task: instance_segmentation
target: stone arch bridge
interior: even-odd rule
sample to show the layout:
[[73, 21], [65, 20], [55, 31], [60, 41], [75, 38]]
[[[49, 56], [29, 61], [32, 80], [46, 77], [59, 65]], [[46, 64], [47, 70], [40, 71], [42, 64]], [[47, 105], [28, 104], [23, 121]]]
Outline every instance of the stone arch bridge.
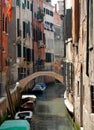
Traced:
[[63, 77], [63, 76], [55, 72], [49, 71], [38, 71], [40, 72], [36, 72], [29, 76], [19, 81], [19, 85], [21, 88], [25, 88], [26, 85], [32, 80], [40, 76], [49, 76], [53, 77], [58, 80], [62, 83], [64, 82]]

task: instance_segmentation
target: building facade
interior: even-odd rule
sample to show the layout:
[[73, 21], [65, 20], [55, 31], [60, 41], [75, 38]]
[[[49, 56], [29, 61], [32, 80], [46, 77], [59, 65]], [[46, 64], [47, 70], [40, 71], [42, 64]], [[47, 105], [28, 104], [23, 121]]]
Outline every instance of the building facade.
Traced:
[[[63, 34], [62, 29], [62, 20], [60, 15], [57, 9], [57, 5], [55, 5], [54, 16], [54, 30], [55, 28], [54, 33], [55, 42], [54, 45], [54, 50], [55, 56], [56, 54], [58, 58], [59, 56], [62, 57], [64, 56], [64, 52], [63, 54], [64, 51], [64, 49], [63, 45], [64, 45], [63, 41], [63, 37], [62, 34], [63, 36], [62, 32]], [[61, 59], [61, 58], [60, 57], [60, 59]]]
[[85, 1], [85, 0], [80, 1], [76, 0], [73, 0], [73, 4], [72, 9], [73, 7], [72, 18], [72, 35], [73, 49], [73, 53], [74, 71], [74, 76], [75, 74], [74, 81], [74, 94], [75, 92], [74, 99], [74, 110], [75, 118], [78, 122], [81, 125], [79, 126], [85, 130], [93, 130], [94, 128], [94, 101], [93, 103], [94, 95], [94, 88], [93, 84], [94, 80], [93, 69], [94, 64], [93, 51], [93, 20], [93, 9], [94, 1], [92, 0], [88, 1], [90, 0]]
[[64, 25], [64, 29], [63, 27], [64, 33], [63, 33], [64, 49], [64, 54], [63, 65], [63, 69], [64, 81], [66, 88], [66, 93], [68, 98], [71, 103], [72, 107], [73, 105], [73, 68], [72, 53], [72, 4], [71, 0], [66, 0], [66, 1], [64, 0], [63, 2], [64, 10], [63, 8], [64, 12], [63, 19]]
[[1, 8], [0, 13], [0, 20], [1, 18], [0, 23], [0, 27], [1, 25], [0, 30], [0, 87], [3, 91], [4, 90], [4, 86], [6, 83], [7, 72], [8, 70], [7, 65], [8, 51], [8, 23], [9, 21], [7, 11], [8, 7], [7, 9], [7, 3], [3, 3], [5, 2], [1, 0], [0, 3], [0, 10]]
[[53, 6], [52, 7], [51, 3], [47, 2], [43, 2], [44, 12], [45, 16], [44, 14], [44, 30], [46, 42], [45, 55], [45, 62], [46, 60], [45, 68], [48, 69], [52, 69], [52, 67], [54, 63], [54, 21]]
[[32, 2], [31, 0], [27, 1], [23, 0], [24, 1], [17, 0], [16, 1], [12, 1], [13, 6], [12, 11], [12, 18], [13, 16], [11, 23], [9, 23], [9, 43], [8, 50], [9, 58], [11, 58], [11, 62], [8, 67], [10, 68], [11, 65], [11, 69], [10, 72], [13, 78], [12, 80], [16, 81], [21, 79], [25, 77], [31, 73], [33, 72], [32, 54], [32, 22]]
[[39, 0], [33, 0], [33, 42], [34, 56], [33, 61], [34, 59], [34, 64], [35, 70], [39, 70], [44, 68], [45, 60], [45, 41], [44, 26], [43, 20], [44, 18], [43, 5], [43, 1], [41, 0], [37, 1]]
[[55, 5], [54, 14], [54, 61], [56, 65], [57, 63], [58, 67], [57, 69], [59, 70], [54, 70], [60, 72], [61, 68], [61, 62], [64, 56], [64, 46], [63, 37], [62, 22], [61, 16], [58, 11], [57, 8], [57, 4]]

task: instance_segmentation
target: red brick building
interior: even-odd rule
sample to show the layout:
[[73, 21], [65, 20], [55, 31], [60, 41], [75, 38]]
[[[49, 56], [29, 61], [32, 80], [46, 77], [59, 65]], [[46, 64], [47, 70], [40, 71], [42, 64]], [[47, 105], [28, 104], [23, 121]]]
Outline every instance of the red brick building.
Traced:
[[44, 15], [43, 10], [43, 2], [44, 1], [40, 0], [38, 2], [35, 0], [33, 2], [33, 42], [34, 56], [34, 64], [38, 63], [39, 61], [40, 60], [44, 62], [45, 58], [45, 41], [44, 28], [43, 19]]
[[7, 28], [8, 30], [7, 26], [8, 20], [7, 13], [7, 9], [5, 4], [4, 1], [0, 1], [0, 6], [1, 4], [0, 9], [0, 20], [1, 18], [0, 23], [0, 61], [1, 65], [0, 63], [1, 67], [1, 73], [2, 71], [1, 76], [1, 82], [3, 82], [3, 77], [4, 79], [6, 78], [2, 76], [5, 75], [6, 75], [7, 68], [6, 63], [8, 55], [8, 35], [7, 30], [8, 32]]
[[2, 85], [5, 86], [6, 84], [6, 82], [8, 78], [7, 73], [8, 75], [8, 66], [10, 61], [10, 57], [8, 55], [8, 22], [10, 22], [12, 18], [12, 0], [8, 0], [4, 1], [6, 0], [1, 0], [0, 3], [0, 86], [1, 90], [0, 91], [3, 90], [4, 86], [3, 88]]

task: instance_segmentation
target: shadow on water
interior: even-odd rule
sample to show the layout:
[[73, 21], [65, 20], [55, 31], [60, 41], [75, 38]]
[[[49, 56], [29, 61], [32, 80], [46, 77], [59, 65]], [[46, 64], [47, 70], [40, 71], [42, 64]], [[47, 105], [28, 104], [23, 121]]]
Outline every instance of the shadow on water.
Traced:
[[[49, 84], [45, 92], [45, 96], [47, 101], [50, 100], [52, 100], [56, 98], [63, 98], [64, 97], [65, 87], [63, 84], [59, 83], [60, 84], [52, 83], [54, 84]], [[54, 91], [53, 92], [53, 90], [54, 90]]]
[[[46, 101], [50, 101], [56, 98], [64, 98], [65, 87], [61, 84], [57, 85], [56, 84], [52, 84], [48, 86], [47, 86], [46, 90], [43, 92], [31, 92], [31, 94], [35, 94], [36, 95], [38, 100]], [[53, 88], [54, 91], [52, 91]], [[56, 86], [57, 86], [57, 87], [56, 88]], [[30, 94], [30, 93], [29, 92], [29, 94]]]

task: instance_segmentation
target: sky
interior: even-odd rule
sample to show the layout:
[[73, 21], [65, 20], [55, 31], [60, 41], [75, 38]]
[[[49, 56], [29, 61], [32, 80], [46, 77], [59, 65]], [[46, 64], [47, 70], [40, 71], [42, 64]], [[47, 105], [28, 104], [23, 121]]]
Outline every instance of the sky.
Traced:
[[53, 5], [56, 4], [58, 0], [51, 0]]
[[[68, 8], [66, 9], [71, 8], [71, 6], [72, 0], [66, 0], [66, 8]], [[58, 1], [59, 0], [50, 0], [52, 1], [52, 5], [56, 4]]]

